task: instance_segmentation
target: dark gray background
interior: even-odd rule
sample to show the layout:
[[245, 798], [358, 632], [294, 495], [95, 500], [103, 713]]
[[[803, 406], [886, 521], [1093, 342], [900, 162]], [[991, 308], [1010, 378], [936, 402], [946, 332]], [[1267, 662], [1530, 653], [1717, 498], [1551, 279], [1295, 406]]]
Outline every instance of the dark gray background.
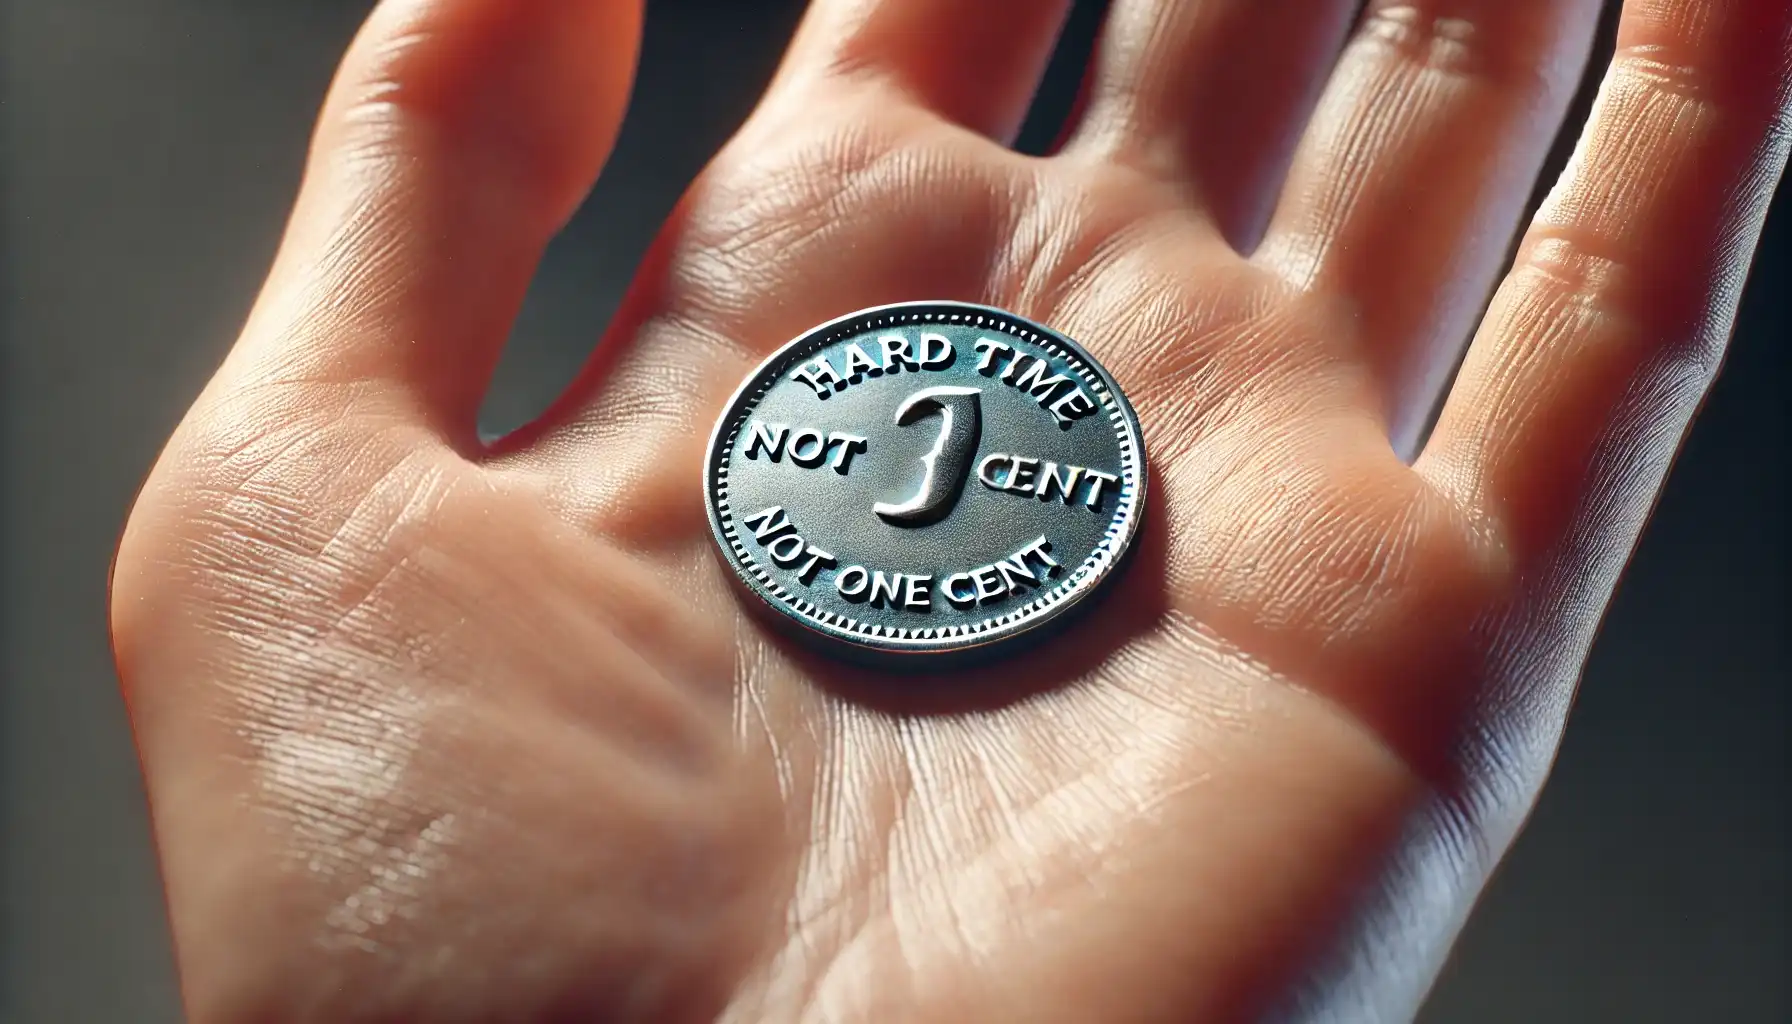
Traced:
[[[135, 487], [164, 437], [233, 337], [268, 260], [296, 179], [309, 121], [338, 52], [364, 12], [366, 0], [0, 0], [0, 565], [0, 1023], [173, 1022], [177, 1006], [139, 780], [106, 646], [103, 602], [108, 558]], [[1787, 992], [1787, 810], [1783, 531], [1786, 301], [1771, 294], [1785, 280], [1792, 237], [1783, 214], [1772, 224], [1730, 363], [1609, 619], [1559, 765], [1535, 818], [1472, 924], [1425, 1018], [1431, 1022], [1774, 1022], [1792, 1019]], [[520, 421], [570, 375], [604, 320], [661, 213], [748, 107], [795, 15], [793, 2], [654, 0], [637, 105], [606, 181], [552, 253], [521, 323], [490, 408], [494, 425]]]

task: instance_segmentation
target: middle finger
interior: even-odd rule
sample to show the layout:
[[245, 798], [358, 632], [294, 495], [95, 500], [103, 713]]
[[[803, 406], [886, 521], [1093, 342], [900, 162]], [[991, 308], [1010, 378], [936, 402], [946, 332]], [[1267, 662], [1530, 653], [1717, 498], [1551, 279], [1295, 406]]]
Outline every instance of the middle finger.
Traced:
[[1188, 188], [1191, 199], [1238, 249], [1251, 248], [1316, 90], [1331, 66], [1357, 0], [1113, 0], [1091, 68], [1090, 92], [1085, 115], [1065, 149], [1069, 155], [1086, 154]]

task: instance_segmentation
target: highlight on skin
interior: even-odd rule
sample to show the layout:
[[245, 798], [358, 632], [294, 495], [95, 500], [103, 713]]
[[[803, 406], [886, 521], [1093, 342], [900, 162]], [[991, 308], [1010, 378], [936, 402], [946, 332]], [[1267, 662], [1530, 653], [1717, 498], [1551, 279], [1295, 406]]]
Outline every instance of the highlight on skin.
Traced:
[[[583, 373], [536, 423], [489, 446], [477, 440], [477, 407], [541, 250], [599, 175], [626, 107], [642, 16], [638, 0], [388, 0], [375, 8], [326, 100], [287, 237], [241, 338], [166, 447], [130, 517], [111, 594], [115, 646], [151, 801], [191, 1020], [1251, 1020], [1293, 998], [1382, 1020], [1407, 1016], [1546, 774], [1599, 616], [1724, 345], [1767, 202], [1785, 164], [1788, 0], [1631, 0], [1580, 150], [1507, 268], [1503, 252], [1568, 102], [1599, 12], [1592, 1], [1374, 3], [1360, 19], [1351, 0], [1113, 0], [1082, 113], [1051, 157], [1009, 150], [1067, 5], [1018, 0], [815, 0], [761, 106], [688, 189]], [[895, 682], [793, 649], [745, 612], [712, 554], [696, 480], [715, 412], [766, 351], [851, 309], [916, 298], [964, 299], [1009, 309], [1080, 339], [1119, 380], [1144, 422], [1154, 497], [1131, 569], [1096, 613], [1052, 646], [971, 673]]]

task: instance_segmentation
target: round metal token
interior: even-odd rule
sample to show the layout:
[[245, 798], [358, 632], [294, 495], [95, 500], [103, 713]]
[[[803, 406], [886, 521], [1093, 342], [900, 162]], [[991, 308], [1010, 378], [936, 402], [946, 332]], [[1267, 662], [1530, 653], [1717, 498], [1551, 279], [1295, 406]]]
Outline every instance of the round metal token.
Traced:
[[866, 309], [816, 327], [776, 352], [752, 374], [725, 407], [711, 440], [704, 473], [708, 515], [722, 555], [746, 587], [807, 634], [861, 655], [969, 654], [1041, 634], [1112, 579], [1139, 527], [1147, 485], [1139, 420], [1109, 374], [1077, 343], [1043, 326], [996, 308], [934, 300]]

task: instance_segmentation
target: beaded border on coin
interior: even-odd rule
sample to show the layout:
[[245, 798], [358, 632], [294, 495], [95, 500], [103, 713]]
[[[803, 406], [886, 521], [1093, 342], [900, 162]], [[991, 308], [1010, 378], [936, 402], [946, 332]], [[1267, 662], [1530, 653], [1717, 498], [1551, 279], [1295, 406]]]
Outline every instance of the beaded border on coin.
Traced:
[[[751, 371], [727, 402], [711, 434], [703, 467], [705, 506], [713, 537], [737, 582], [800, 629], [804, 639], [823, 639], [831, 652], [848, 655], [904, 655], [907, 663], [947, 661], [946, 655], [974, 655], [1021, 638], [1041, 639], [1121, 570], [1142, 522], [1149, 477], [1138, 416], [1107, 370], [1079, 343], [1060, 333], [999, 308], [958, 301], [936, 300], [895, 303], [862, 309], [820, 324], [780, 347]], [[1106, 532], [1088, 556], [1055, 585], [1022, 606], [964, 625], [922, 628], [894, 628], [827, 611], [782, 586], [759, 561], [740, 536], [729, 494], [729, 463], [740, 433], [759, 401], [790, 369], [842, 339], [878, 328], [946, 324], [1002, 331], [1061, 357], [1087, 386], [1116, 433], [1121, 469], [1114, 514]]]

